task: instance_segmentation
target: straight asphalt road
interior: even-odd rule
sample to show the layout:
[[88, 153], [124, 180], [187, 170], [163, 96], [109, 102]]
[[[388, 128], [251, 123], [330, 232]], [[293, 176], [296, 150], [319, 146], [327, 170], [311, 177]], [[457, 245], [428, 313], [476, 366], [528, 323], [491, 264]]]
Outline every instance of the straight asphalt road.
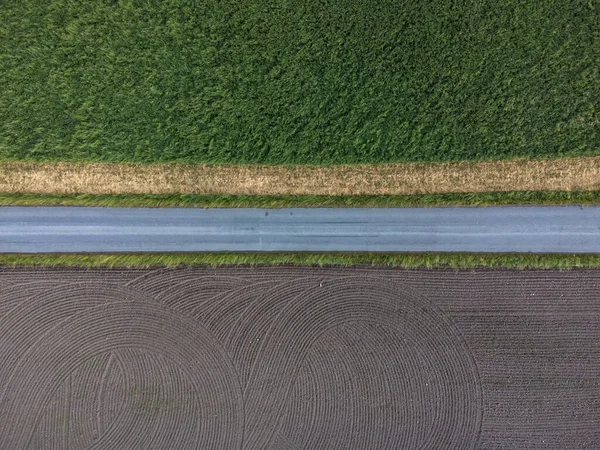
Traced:
[[443, 252], [554, 252], [573, 253], [600, 252], [600, 207], [499, 207], [477, 208], [404, 208], [382, 209], [360, 208], [281, 209], [275, 210], [251, 209], [118, 208], [74, 207], [0, 207], [0, 253], [79, 252], [181, 252], [204, 251], [351, 251], [406, 252], [438, 251]]

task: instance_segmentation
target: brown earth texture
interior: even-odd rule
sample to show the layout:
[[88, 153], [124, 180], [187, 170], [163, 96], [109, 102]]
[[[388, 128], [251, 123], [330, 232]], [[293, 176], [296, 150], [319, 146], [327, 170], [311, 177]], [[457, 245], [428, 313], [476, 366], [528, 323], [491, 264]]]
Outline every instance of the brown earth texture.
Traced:
[[460, 271], [359, 268], [249, 268], [237, 267], [146, 270], [0, 269], [0, 449], [362, 449], [600, 449], [600, 271], [527, 271], [491, 270]]

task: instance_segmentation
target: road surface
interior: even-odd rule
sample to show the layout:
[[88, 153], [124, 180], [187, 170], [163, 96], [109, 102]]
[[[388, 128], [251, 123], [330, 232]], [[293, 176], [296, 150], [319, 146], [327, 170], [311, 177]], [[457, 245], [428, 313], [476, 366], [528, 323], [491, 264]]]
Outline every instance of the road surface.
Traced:
[[554, 252], [573, 253], [600, 252], [600, 207], [500, 207], [478, 208], [405, 208], [383, 209], [359, 208], [329, 209], [285, 209], [273, 210], [257, 209], [113, 208], [71, 207], [0, 207], [0, 252], [8, 253], [71, 252], [168, 252], [217, 251], [292, 251], [459, 252]]

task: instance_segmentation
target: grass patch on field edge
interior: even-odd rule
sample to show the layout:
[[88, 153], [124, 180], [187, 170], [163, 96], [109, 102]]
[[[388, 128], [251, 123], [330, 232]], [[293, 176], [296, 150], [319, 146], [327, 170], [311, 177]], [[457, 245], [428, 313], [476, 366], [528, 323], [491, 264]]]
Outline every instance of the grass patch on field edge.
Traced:
[[212, 208], [249, 208], [324, 207], [405, 207], [523, 205], [591, 205], [600, 204], [600, 191], [511, 191], [507, 192], [472, 193], [422, 194], [406, 195], [367, 195], [345, 196], [308, 195], [259, 196], [245, 195], [154, 194], [117, 194], [111, 195], [75, 194], [0, 193], [0, 206], [89, 206], [112, 207], [189, 207]]
[[405, 268], [448, 268], [463, 269], [486, 268], [549, 269], [600, 268], [600, 254], [527, 254], [505, 253], [311, 253], [249, 253], [144, 253], [108, 254], [0, 254], [0, 267], [17, 267], [30, 266], [100, 268], [151, 268], [155, 267], [218, 266], [244, 265], [249, 266], [275, 266], [282, 265], [305, 266], [383, 266]]

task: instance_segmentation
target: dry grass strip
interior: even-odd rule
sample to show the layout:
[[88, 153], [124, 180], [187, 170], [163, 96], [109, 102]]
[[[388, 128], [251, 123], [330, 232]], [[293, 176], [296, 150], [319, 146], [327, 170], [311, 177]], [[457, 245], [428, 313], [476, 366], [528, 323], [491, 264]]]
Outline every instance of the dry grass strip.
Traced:
[[327, 195], [412, 194], [504, 191], [571, 190], [596, 190], [600, 188], [600, 157], [551, 160], [530, 160], [423, 164], [419, 163], [402, 164], [322, 166], [241, 166], [170, 164], [147, 165], [95, 163], [52, 163], [0, 162], [0, 192], [15, 193], [51, 193], [126, 194], [130, 193], [167, 194], [178, 193], [191, 194], [299, 195], [304, 194]]

